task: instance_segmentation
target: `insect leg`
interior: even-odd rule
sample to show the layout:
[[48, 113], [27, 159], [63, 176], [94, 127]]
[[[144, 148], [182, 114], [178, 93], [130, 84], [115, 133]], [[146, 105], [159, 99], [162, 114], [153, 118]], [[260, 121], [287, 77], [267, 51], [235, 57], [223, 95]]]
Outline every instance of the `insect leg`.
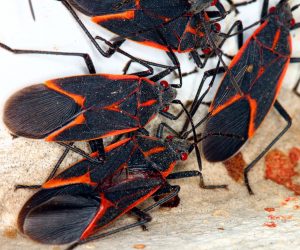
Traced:
[[75, 146], [72, 146], [68, 144], [61, 142], [55, 142], [58, 144], [64, 147], [69, 149], [74, 152], [82, 156], [88, 160], [94, 163], [100, 163], [101, 165], [102, 161], [100, 161], [94, 158], [90, 157], [87, 153]]
[[296, 95], [300, 97], [300, 92], [299, 94], [298, 89], [300, 85], [300, 78], [299, 78], [296, 84], [293, 89], [293, 91]]
[[[296, 23], [291, 27], [291, 30], [294, 30], [300, 28], [300, 22]], [[292, 12], [299, 8], [300, 6], [300, 4], [296, 4], [298, 5], [293, 6], [291, 9]]]
[[249, 181], [248, 174], [249, 172], [254, 166], [270, 149], [287, 131], [291, 126], [292, 124], [292, 120], [288, 113], [286, 111], [276, 99], [274, 106], [275, 108], [278, 112], [283, 118], [287, 123], [287, 124], [281, 131], [271, 142], [252, 162], [244, 169], [244, 181], [249, 193], [250, 194], [254, 194], [250, 186]]
[[[264, 0], [263, 3], [262, 9], [261, 16], [262, 19], [268, 14], [269, 4], [269, 0]], [[261, 24], [263, 21], [263, 20], [261, 20]]]
[[89, 237], [88, 238], [74, 243], [69, 246], [66, 250], [71, 250], [76, 248], [77, 246], [82, 245], [89, 242], [112, 235], [113, 234], [127, 230], [138, 226], [141, 226], [151, 221], [152, 219], [150, 215], [148, 215], [145, 211], [135, 208], [133, 208], [130, 212], [134, 214], [139, 217], [139, 221], [122, 227], [103, 233]]
[[119, 48], [119, 47], [122, 43], [123, 40], [119, 41], [114, 42], [116, 43], [111, 43], [103, 38], [99, 37], [99, 39], [106, 43], [110, 48], [106, 53], [100, 46], [95, 39], [84, 25], [80, 19], [72, 8], [66, 0], [61, 0], [62, 3], [67, 9], [81, 28], [87, 36], [94, 46], [99, 53], [105, 57], [109, 57], [113, 54], [112, 51], [117, 52], [135, 61], [148, 69], [148, 70], [144, 72], [153, 72], [153, 68], [144, 61], [135, 57], [131, 55]]
[[[300, 92], [299, 94], [298, 89], [300, 85], [300, 78], [299, 78], [296, 84], [293, 89], [293, 91], [296, 95], [300, 97]], [[300, 63], [300, 58], [291, 58], [290, 61], [290, 63]]]
[[[190, 109], [190, 115], [193, 117], [201, 104], [203, 104], [203, 101], [205, 97], [213, 85], [217, 74], [220, 74], [225, 72], [225, 68], [221, 67], [220, 66], [220, 62], [218, 62], [217, 66], [215, 69], [211, 69], [207, 71], [204, 72], [203, 76], [193, 101], [192, 105]], [[212, 78], [207, 88], [201, 96], [200, 95], [203, 88], [204, 84], [209, 77], [213, 77]], [[187, 130], [189, 123], [189, 122], [190, 121], [186, 120], [181, 131], [181, 133], [183, 133]]]
[[92, 74], [96, 73], [96, 71], [92, 60], [88, 53], [82, 53], [64, 52], [48, 51], [30, 50], [17, 49], [13, 49], [6, 45], [2, 43], [0, 43], [0, 47], [15, 54], [40, 54], [49, 55], [68, 56], [75, 56], [82, 57], [84, 60], [90, 74]]
[[172, 173], [167, 177], [168, 181], [170, 179], [181, 179], [186, 178], [199, 176], [200, 174], [200, 172], [195, 170], [192, 170], [188, 171], [183, 171]]
[[[177, 67], [168, 67], [168, 68], [151, 77], [150, 80], [154, 82], [157, 82], [166, 76], [173, 72], [176, 68]], [[172, 87], [176, 87], [178, 85], [171, 84]]]
[[[132, 64], [132, 63], [136, 62], [133, 60], [129, 60], [126, 64], [123, 69], [123, 73], [126, 74], [128, 74], [126, 73], [130, 70], [129, 69]], [[153, 66], [162, 68], [167, 69], [171, 67], [171, 66], [155, 63], [149, 62], [149, 64], [151, 64]], [[146, 76], [147, 76], [151, 74], [146, 75], [144, 74], [145, 75], [140, 75], [140, 74], [138, 71], [137, 73], [133, 73], [133, 75]], [[148, 61], [147, 62], [148, 64]]]
[[248, 0], [234, 4], [232, 0], [226, 0], [234, 11], [235, 11], [236, 14], [239, 14], [239, 12], [237, 8], [238, 7], [247, 5], [257, 1], [258, 0]]
[[175, 197], [178, 193], [181, 187], [177, 186], [170, 186], [169, 184], [170, 188], [169, 189], [171, 193], [165, 197], [156, 202], [150, 206], [142, 210], [141, 210], [137, 208], [133, 208], [130, 212], [138, 216], [139, 217], [139, 221], [119, 228], [103, 233], [96, 235], [90, 237], [84, 240], [79, 241], [69, 246], [66, 250], [70, 250], [73, 249], [78, 246], [98, 239], [103, 238], [110, 235], [123, 231], [139, 226], [140, 226], [144, 225], [152, 220], [151, 216], [147, 214], [147, 212], [160, 205], [166, 202]]
[[235, 28], [237, 28], [237, 33], [236, 33], [238, 41], [238, 49], [240, 49], [242, 47], [243, 43], [243, 25], [242, 21], [238, 20], [236, 21], [235, 21], [228, 31], [227, 33], [222, 33], [223, 39], [220, 43], [219, 47], [221, 48], [224, 44], [226, 41], [230, 36]]
[[[60, 157], [59, 159], [53, 168], [49, 176], [47, 177], [46, 182], [54, 177], [59, 167], [69, 152], [70, 150], [69, 148], [65, 148], [64, 152], [63, 153]], [[20, 184], [22, 185], [15, 185], [15, 190], [20, 189], [38, 189], [42, 187], [42, 185], [26, 185]], [[71, 145], [74, 143], [69, 144]]]
[[[240, 20], [236, 20], [230, 28], [227, 33], [219, 33], [220, 36], [223, 37], [223, 38], [218, 47], [218, 49], [221, 49], [227, 39], [231, 37], [234, 29], [237, 28], [237, 32], [233, 36], [237, 35], [238, 41], [238, 48], [241, 48], [243, 44], [243, 25], [241, 21]], [[197, 51], [191, 51], [190, 54], [198, 67], [203, 68], [206, 64], [209, 58], [216, 55], [216, 53], [212, 52], [211, 55], [203, 55], [199, 55]], [[222, 52], [222, 55], [230, 59], [232, 59], [232, 55], [228, 55]], [[201, 57], [202, 59], [203, 57], [204, 56], [204, 61], [201, 61]]]
[[166, 129], [172, 133], [173, 134], [180, 138], [180, 134], [172, 128], [172, 127], [165, 123], [160, 123], [156, 132], [156, 137], [161, 138], [163, 138], [164, 130], [165, 129]]

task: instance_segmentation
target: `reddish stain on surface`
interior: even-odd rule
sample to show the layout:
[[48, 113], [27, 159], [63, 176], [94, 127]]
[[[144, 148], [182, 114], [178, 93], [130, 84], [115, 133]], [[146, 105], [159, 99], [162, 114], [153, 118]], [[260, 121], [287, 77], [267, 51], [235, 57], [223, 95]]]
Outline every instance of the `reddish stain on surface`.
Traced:
[[268, 215], [268, 218], [271, 220], [280, 220], [286, 222], [284, 221], [290, 220], [294, 217], [291, 215]]
[[294, 210], [299, 210], [300, 209], [300, 205], [294, 205], [293, 209], [294, 207]]
[[[277, 149], [272, 150], [266, 155], [265, 160], [265, 178], [273, 181], [280, 185], [282, 185], [289, 189], [299, 196], [300, 192], [300, 185], [293, 183], [293, 177], [300, 175], [295, 169], [297, 165], [300, 160], [300, 149], [295, 147], [290, 150], [288, 155], [281, 151]], [[282, 204], [283, 205], [289, 201], [285, 200]]]
[[133, 248], [138, 249], [144, 249], [146, 246], [143, 244], [135, 244], [133, 247]]
[[295, 147], [291, 149], [289, 153], [289, 156], [291, 163], [296, 164], [300, 161], [300, 149]]
[[3, 237], [4, 236], [10, 239], [15, 239], [17, 236], [17, 229], [12, 227], [9, 227], [5, 229], [3, 233]]
[[[262, 225], [264, 226], [273, 228], [280, 225], [280, 223], [285, 223], [291, 220], [296, 219], [299, 217], [298, 211], [296, 212], [294, 211], [300, 209], [299, 201], [299, 197], [287, 197], [279, 203], [280, 205], [281, 206], [275, 209], [270, 207], [263, 209], [270, 214], [267, 215], [267, 222]], [[282, 207], [283, 207], [283, 211], [285, 212], [289, 211], [290, 215], [275, 214], [277, 211], [277, 213], [281, 211], [280, 207]], [[272, 212], [271, 214], [269, 213]]]
[[268, 227], [273, 228], [277, 227], [277, 224], [273, 222], [268, 222], [264, 223], [264, 226]]
[[269, 208], [264, 208], [265, 211], [270, 212], [274, 212], [275, 210], [275, 208], [267, 207]]
[[243, 173], [245, 166], [246, 168], [246, 163], [243, 158], [243, 156], [241, 152], [239, 152], [239, 153], [229, 159], [223, 163], [225, 166], [230, 177], [237, 182], [242, 182], [243, 180]]
[[288, 197], [284, 199], [285, 200], [281, 202], [280, 205], [283, 206], [287, 205], [290, 201], [296, 201], [299, 199], [296, 197]]

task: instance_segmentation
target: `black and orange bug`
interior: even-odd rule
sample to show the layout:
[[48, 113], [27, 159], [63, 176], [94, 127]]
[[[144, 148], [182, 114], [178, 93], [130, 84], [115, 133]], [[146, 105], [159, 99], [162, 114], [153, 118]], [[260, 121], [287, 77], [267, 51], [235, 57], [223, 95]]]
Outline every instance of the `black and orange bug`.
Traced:
[[[129, 132], [143, 128], [158, 112], [172, 119], [177, 119], [182, 113], [177, 116], [168, 113], [168, 105], [172, 102], [176, 95], [175, 87], [181, 87], [177, 84], [173, 84], [169, 85], [166, 81], [162, 81], [158, 84], [161, 78], [169, 74], [174, 68], [168, 68], [149, 79], [138, 75], [145, 75], [145, 72], [136, 73], [136, 75], [99, 75], [95, 74], [95, 68], [93, 62], [87, 54], [24, 50], [16, 50], [0, 43], [1, 47], [16, 54], [27, 53], [79, 56], [83, 57], [89, 70], [90, 75], [86, 75], [70, 77], [47, 81], [45, 84], [34, 85], [26, 88], [18, 92], [9, 99], [4, 110], [4, 122], [14, 135], [32, 138], [44, 138], [49, 141], [71, 142], [72, 141], [88, 141]], [[32, 112], [27, 112], [29, 108]]]
[[[19, 215], [18, 224], [20, 231], [34, 240], [46, 244], [61, 244], [74, 243], [67, 249], [72, 249], [78, 245], [124, 230], [149, 222], [152, 218], [145, 212], [175, 197], [179, 191], [179, 186], [170, 186], [165, 178], [174, 179], [199, 176], [199, 171], [186, 171], [170, 174], [178, 160], [186, 160], [189, 152], [195, 148], [199, 153], [197, 145], [192, 145], [183, 140], [175, 140], [168, 137], [165, 141], [159, 138], [136, 134], [131, 137], [123, 139], [106, 147], [105, 150], [107, 155], [106, 160], [100, 165], [85, 159], [73, 165], [54, 178], [50, 179], [40, 186], [33, 186], [41, 189], [27, 201]], [[140, 217], [140, 221], [121, 228], [96, 235], [99, 231], [127, 212], [133, 213]], [[137, 206], [152, 195], [164, 197], [144, 210], [138, 210]], [[90, 156], [97, 157], [97, 152]]]
[[[45, 84], [32, 85], [21, 90], [9, 98], [5, 106], [4, 115], [4, 122], [14, 135], [37, 139], [43, 138], [47, 141], [61, 141], [65, 142], [80, 141], [88, 141], [131, 132], [143, 128], [158, 113], [168, 115], [167, 110], [170, 103], [175, 99], [176, 92], [165, 80], [158, 84], [154, 81], [159, 79], [155, 76], [150, 79], [133, 75], [126, 75], [94, 74], [69, 77], [46, 81]], [[32, 112], [25, 112], [30, 108]]]
[[[186, 0], [164, 1], [151, 0], [127, 1], [111, 0], [103, 2], [91, 1], [73, 0], [69, 1], [65, 0], [60, 0], [69, 11], [97, 49], [103, 55], [110, 56], [117, 51], [126, 38], [166, 51], [172, 62], [179, 72], [179, 76], [181, 76], [180, 64], [174, 52], [190, 52], [196, 63], [200, 67], [204, 67], [208, 59], [214, 55], [218, 56], [229, 75], [231, 74], [222, 58], [222, 52], [220, 49], [229, 35], [224, 33], [219, 37], [220, 26], [217, 21], [224, 18], [228, 12], [226, 12], [223, 6], [219, 1], [211, 0], [206, 0], [190, 1]], [[111, 48], [108, 53], [104, 52], [76, 14], [72, 7], [89, 16], [91, 16], [94, 21], [107, 28], [118, 36], [110, 42], [103, 38], [98, 36], [95, 38], [101, 40]], [[166, 68], [168, 66], [142, 60], [140, 61], [151, 65]], [[239, 6], [249, 4], [256, 0], [250, 0], [234, 5], [229, 1], [232, 6]], [[200, 47], [205, 55], [203, 63], [197, 51]], [[211, 5], [217, 6], [218, 11], [205, 11]], [[241, 29], [240, 23], [235, 22], [230, 29], [236, 28]], [[234, 78], [232, 76], [232, 83], [238, 91], [240, 91]], [[211, 21], [209, 16], [214, 17], [221, 17]]]
[[[222, 133], [239, 135], [244, 139], [218, 136], [207, 137], [202, 144], [202, 150], [205, 158], [209, 161], [214, 162], [223, 161], [231, 157], [236, 154], [248, 139], [251, 139], [273, 105], [278, 112], [288, 124], [286, 126], [272, 141], [247, 167], [244, 172], [245, 183], [250, 194], [253, 193], [248, 181], [248, 174], [251, 169], [290, 127], [292, 122], [290, 117], [280, 103], [276, 100], [289, 63], [296, 63], [300, 62], [300, 58], [291, 58], [292, 46], [290, 31], [300, 27], [299, 23], [295, 23], [291, 12], [299, 7], [299, 4], [291, 8], [286, 0], [281, 0], [276, 7], [272, 7], [269, 14], [265, 17], [268, 7], [268, 0], [264, 0], [262, 15], [262, 23], [243, 45], [229, 66], [229, 69], [236, 78], [243, 93], [237, 93], [231, 86], [230, 79], [226, 72], [209, 110], [207, 122], [203, 133], [214, 133], [218, 132]], [[193, 108], [197, 108], [198, 103]], [[192, 110], [191, 115], [195, 114]]]

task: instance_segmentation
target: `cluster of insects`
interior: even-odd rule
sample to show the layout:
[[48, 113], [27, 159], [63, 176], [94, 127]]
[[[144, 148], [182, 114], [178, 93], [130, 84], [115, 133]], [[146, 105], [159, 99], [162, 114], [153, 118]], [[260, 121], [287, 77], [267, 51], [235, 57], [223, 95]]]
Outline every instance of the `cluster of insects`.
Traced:
[[[13, 49], [0, 42], [0, 48], [19, 54], [44, 54], [83, 57], [90, 74], [54, 79], [21, 89], [7, 100], [3, 114], [4, 123], [13, 135], [59, 143], [66, 149], [43, 185], [18, 185], [17, 188], [37, 189], [36, 193], [24, 205], [18, 217], [18, 229], [31, 239], [43, 244], [71, 244], [67, 249], [131, 228], [144, 225], [151, 221], [150, 210], [174, 200], [181, 189], [178, 185], [170, 185], [169, 180], [198, 176], [200, 180], [200, 186], [207, 189], [226, 188], [226, 185], [206, 185], [202, 173], [202, 157], [211, 162], [222, 162], [235, 155], [247, 141], [251, 139], [273, 106], [288, 124], [244, 170], [244, 180], [249, 193], [253, 194], [248, 178], [248, 173], [254, 166], [291, 126], [291, 118], [277, 99], [289, 63], [299, 63], [300, 58], [292, 58], [292, 41], [290, 32], [300, 26], [293, 18], [293, 13], [300, 5], [290, 6], [289, 0], [282, 0], [274, 7], [269, 8], [269, 0], [264, 0], [260, 20], [246, 27], [237, 19], [225, 33], [218, 22], [226, 18], [228, 14], [255, 2], [250, 0], [234, 4], [229, 0], [102, 0], [60, 0], [101, 55], [107, 58], [118, 52], [128, 58], [123, 75], [108, 74], [97, 74], [89, 54], [64, 52]], [[218, 60], [217, 67], [206, 71], [189, 107], [176, 97], [176, 89], [185, 87], [185, 79], [177, 53], [189, 54], [197, 67], [201, 70], [212, 57]], [[135, 57], [122, 49], [122, 45], [127, 39], [165, 51], [173, 65], [165, 65]], [[77, 11], [91, 17], [92, 21], [114, 33], [115, 37], [111, 41], [99, 36], [93, 37], [77, 15]], [[222, 73], [223, 78], [205, 116], [200, 119], [197, 114], [217, 75]], [[237, 36], [239, 49], [228, 66], [222, 58], [230, 56], [221, 51], [226, 39]], [[196, 155], [199, 170], [172, 172], [177, 162], [186, 160], [193, 151]], [[137, 222], [109, 231], [102, 230], [127, 212], [137, 217]], [[73, 151], [85, 157], [57, 175], [57, 170], [69, 151]], [[160, 123], [154, 136], [145, 127], [158, 115], [165, 117], [169, 122]], [[133, 62], [145, 66], [146, 70], [130, 74], [125, 74]], [[162, 79], [178, 71], [179, 84], [170, 84]], [[72, 145], [79, 140], [87, 142], [91, 151], [86, 152]], [[257, 26], [253, 34], [244, 43], [242, 31]], [[180, 131], [175, 130], [172, 124], [185, 117]], [[139, 205], [145, 201], [154, 198], [153, 204], [140, 210]], [[180, 107], [178, 114], [169, 113], [169, 105], [176, 105]], [[213, 77], [207, 89], [203, 91], [204, 83], [208, 77]], [[109, 48], [105, 51], [99, 44], [99, 39]], [[154, 75], [153, 67], [161, 69]], [[226, 10], [223, 5], [225, 1], [230, 10]]]

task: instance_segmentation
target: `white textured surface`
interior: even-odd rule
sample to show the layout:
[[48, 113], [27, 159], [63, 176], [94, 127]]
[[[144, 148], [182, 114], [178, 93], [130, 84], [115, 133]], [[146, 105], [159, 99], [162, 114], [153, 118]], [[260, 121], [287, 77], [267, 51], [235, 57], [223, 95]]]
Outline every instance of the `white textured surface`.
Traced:
[[[143, 232], [138, 228], [83, 246], [82, 249], [133, 249], [135, 244], [144, 244], [147, 249], [294, 249], [299, 249], [300, 210], [295, 210], [294, 205], [300, 205], [300, 200], [291, 201], [285, 206], [281, 205], [282, 201], [293, 194], [283, 187], [264, 179], [264, 165], [261, 161], [250, 175], [250, 180], [256, 193], [255, 197], [250, 197], [243, 186], [231, 180], [222, 164], [204, 164], [204, 175], [209, 183], [229, 183], [229, 191], [221, 190], [215, 191], [199, 189], [197, 179], [182, 180], [174, 182], [182, 186], [180, 207], [171, 210], [165, 209], [157, 209], [152, 212], [153, 219], [148, 232]], [[91, 53], [96, 64], [98, 72], [121, 73], [122, 66], [126, 60], [116, 55], [109, 60], [99, 57], [61, 5], [53, 0], [34, 1], [38, 22], [32, 23], [29, 14], [27, 1], [10, 0], [12, 1], [0, 0], [0, 40], [15, 48], [86, 52]], [[1, 249], [60, 249], [52, 246], [48, 247], [35, 244], [19, 235], [15, 239], [16, 221], [18, 212], [32, 192], [22, 190], [17, 192], [13, 191], [15, 183], [38, 183], [46, 177], [61, 151], [60, 146], [20, 138], [13, 141], [5, 129], [0, 126], [0, 211]], [[22, 55], [13, 55], [0, 49], [0, 77], [1, 81], [0, 102], [1, 107], [10, 94], [19, 88], [48, 79], [87, 72], [80, 59]], [[293, 146], [300, 147], [300, 99], [292, 95], [288, 90], [281, 94], [281, 99], [294, 119], [293, 128], [274, 146], [286, 152]], [[271, 113], [253, 141], [243, 149], [245, 161], [250, 162], [275, 132], [275, 128], [285, 126], [277, 116]], [[128, 43], [124, 49], [148, 59], [154, 58], [164, 63], [168, 62], [164, 54], [152, 49], [146, 49], [135, 44]], [[274, 215], [293, 216], [285, 221], [280, 219], [275, 220], [277, 228], [270, 228], [262, 225], [271, 221], [267, 216], [271, 214], [263, 210], [267, 207], [275, 207]], [[261, 0], [258, 0], [258, 4], [244, 12], [241, 17], [248, 24], [259, 15]], [[299, 65], [292, 65], [289, 70], [284, 84], [291, 86], [296, 82], [299, 76]], [[188, 61], [186, 56], [180, 56], [184, 71], [192, 68], [192, 64]], [[188, 85], [199, 81], [202, 75], [194, 75], [185, 79]], [[188, 164], [180, 167], [196, 169], [195, 159], [191, 156]], [[228, 51], [233, 54], [236, 49], [233, 42], [228, 44]], [[299, 45], [294, 41], [294, 55], [299, 55]], [[69, 157], [65, 165], [72, 163], [77, 156]], [[90, 29], [99, 30], [97, 26], [90, 24]], [[299, 36], [294, 33], [295, 41], [299, 41]], [[189, 92], [183, 95], [189, 98]], [[292, 1], [293, 5], [300, 1]], [[88, 24], [88, 19], [83, 17]]]

